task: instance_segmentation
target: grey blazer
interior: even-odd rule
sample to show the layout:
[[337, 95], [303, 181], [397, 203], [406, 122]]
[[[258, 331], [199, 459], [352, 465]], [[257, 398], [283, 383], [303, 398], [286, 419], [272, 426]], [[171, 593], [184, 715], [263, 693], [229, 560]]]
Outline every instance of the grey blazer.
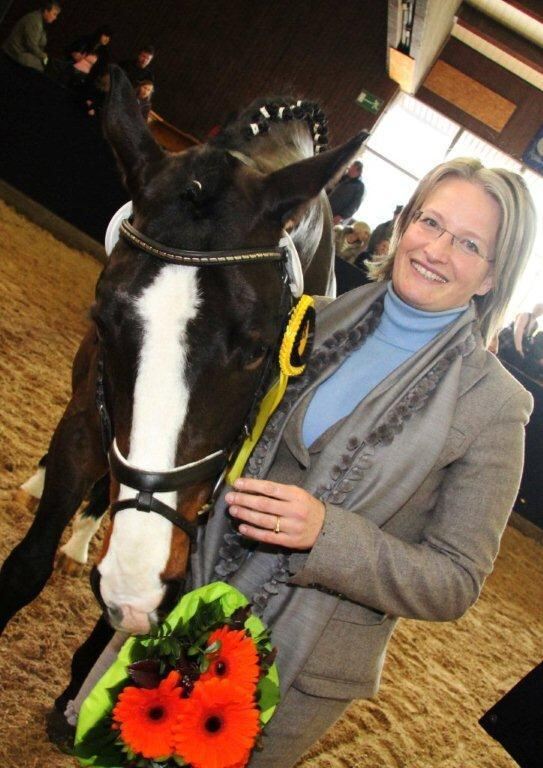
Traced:
[[329, 429], [308, 451], [303, 444], [300, 427], [314, 388], [340, 365], [345, 355], [333, 348], [335, 342], [346, 354], [356, 326], [387, 287], [381, 284], [365, 286], [342, 296], [319, 312], [314, 357], [326, 357], [316, 376], [286, 403], [286, 411], [273, 417], [247, 468], [247, 474], [298, 484], [325, 500], [326, 514], [323, 529], [310, 552], [289, 554], [287, 584], [271, 572], [270, 551], [253, 553], [237, 573], [225, 545], [231, 532], [223, 499], [218, 504], [193, 557], [194, 586], [220, 577], [225, 571], [212, 570], [220, 559], [232, 573], [230, 580], [250, 597], [258, 572], [271, 574], [265, 589], [274, 593], [264, 614], [276, 645], [283, 693], [292, 685], [312, 695], [348, 700], [374, 695], [378, 688], [386, 647], [398, 617], [441, 621], [459, 618], [476, 600], [498, 552], [499, 543], [518, 489], [523, 461], [524, 428], [532, 408], [532, 398], [483, 346], [472, 308], [448, 330], [385, 379], [343, 420]]

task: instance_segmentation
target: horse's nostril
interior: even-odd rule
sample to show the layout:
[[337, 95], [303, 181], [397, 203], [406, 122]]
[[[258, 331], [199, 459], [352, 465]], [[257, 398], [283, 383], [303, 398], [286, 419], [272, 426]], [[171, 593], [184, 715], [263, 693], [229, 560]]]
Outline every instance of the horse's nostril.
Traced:
[[108, 612], [111, 622], [118, 625], [122, 623], [123, 616], [123, 612], [121, 608], [117, 606], [108, 606]]

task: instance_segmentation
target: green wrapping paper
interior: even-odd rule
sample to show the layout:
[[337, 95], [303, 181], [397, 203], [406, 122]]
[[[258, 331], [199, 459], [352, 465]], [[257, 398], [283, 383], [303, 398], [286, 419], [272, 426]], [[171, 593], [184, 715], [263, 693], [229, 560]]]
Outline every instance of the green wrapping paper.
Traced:
[[[74, 753], [82, 766], [94, 766], [98, 768], [121, 768], [124, 754], [115, 742], [117, 735], [111, 728], [109, 717], [120, 691], [128, 684], [133, 684], [127, 671], [128, 665], [149, 657], [145, 644], [148, 636], [130, 637], [122, 646], [116, 660], [98, 682], [83, 703], [78, 718], [74, 749]], [[181, 621], [184, 625], [194, 617], [200, 606], [219, 600], [224, 616], [229, 617], [238, 609], [248, 604], [247, 599], [239, 591], [223, 582], [214, 582], [185, 595], [168, 616], [165, 622], [174, 629]], [[271, 719], [279, 700], [279, 680], [277, 668], [274, 663], [258, 683], [260, 721], [263, 726]], [[253, 638], [257, 638], [267, 629], [258, 617], [251, 614], [245, 622], [245, 627]], [[271, 644], [266, 645], [271, 651]]]

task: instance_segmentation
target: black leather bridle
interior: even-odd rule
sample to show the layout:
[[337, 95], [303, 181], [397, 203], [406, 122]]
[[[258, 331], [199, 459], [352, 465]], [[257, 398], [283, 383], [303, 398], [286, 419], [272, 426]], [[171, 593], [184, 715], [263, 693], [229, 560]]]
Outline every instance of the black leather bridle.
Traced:
[[274, 262], [280, 263], [282, 271], [282, 291], [280, 301], [281, 326], [278, 330], [275, 348], [269, 349], [260, 380], [240, 434], [229, 448], [216, 451], [196, 461], [165, 471], [149, 471], [130, 465], [121, 454], [114, 438], [114, 431], [106, 400], [103, 356], [99, 355], [97, 371], [96, 394], [96, 405], [99, 412], [104, 449], [108, 455], [111, 474], [120, 483], [136, 491], [135, 497], [114, 502], [111, 506], [112, 515], [121, 510], [129, 508], [159, 514], [181, 529], [192, 540], [196, 537], [197, 523], [189, 521], [178, 515], [177, 510], [153, 497], [155, 493], [177, 491], [189, 485], [217, 477], [216, 482], [208, 502], [200, 509], [199, 514], [207, 510], [215, 501], [230, 462], [235, 456], [245, 437], [250, 434], [259, 403], [269, 383], [280, 344], [285, 323], [293, 303], [286, 266], [288, 250], [284, 247], [257, 249], [243, 249], [205, 252], [170, 248], [142, 234], [126, 219], [120, 225], [120, 236], [131, 246], [167, 262], [184, 266], [222, 266]]
[[250, 263], [273, 262], [273, 261], [286, 262], [287, 256], [285, 248], [279, 246], [257, 250], [253, 249], [243, 249], [212, 251], [203, 251], [176, 249], [164, 245], [144, 235], [133, 226], [128, 219], [121, 221], [120, 230], [120, 236], [130, 245], [162, 260], [179, 265], [190, 266], [213, 266], [238, 265]]

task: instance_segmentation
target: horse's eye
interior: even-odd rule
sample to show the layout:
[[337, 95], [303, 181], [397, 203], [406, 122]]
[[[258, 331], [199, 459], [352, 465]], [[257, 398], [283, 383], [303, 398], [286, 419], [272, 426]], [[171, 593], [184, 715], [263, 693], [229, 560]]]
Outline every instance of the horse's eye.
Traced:
[[194, 203], [198, 203], [202, 196], [202, 184], [197, 180], [191, 180], [187, 185], [181, 194], [182, 198], [189, 201]]
[[254, 370], [260, 366], [266, 357], [267, 347], [263, 344], [257, 343], [243, 354], [243, 366], [245, 370]]

